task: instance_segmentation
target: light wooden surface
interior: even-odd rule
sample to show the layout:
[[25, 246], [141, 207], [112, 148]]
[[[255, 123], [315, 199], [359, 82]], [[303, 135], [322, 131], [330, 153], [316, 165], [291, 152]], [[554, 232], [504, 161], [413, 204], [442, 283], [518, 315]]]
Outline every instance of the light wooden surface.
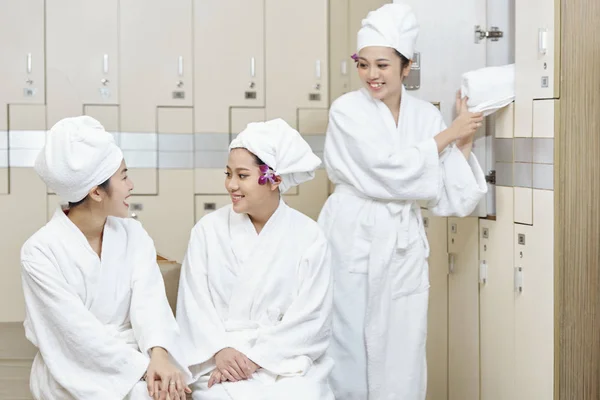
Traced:
[[556, 182], [557, 198], [555, 209], [557, 223], [556, 242], [557, 275], [556, 280], [557, 299], [556, 304], [557, 333], [555, 344], [558, 353], [555, 364], [556, 400], [591, 400], [600, 398], [600, 259], [599, 255], [600, 237], [600, 36], [597, 29], [600, 18], [600, 3], [596, 0], [561, 0], [562, 18], [560, 126], [555, 149], [557, 160]]

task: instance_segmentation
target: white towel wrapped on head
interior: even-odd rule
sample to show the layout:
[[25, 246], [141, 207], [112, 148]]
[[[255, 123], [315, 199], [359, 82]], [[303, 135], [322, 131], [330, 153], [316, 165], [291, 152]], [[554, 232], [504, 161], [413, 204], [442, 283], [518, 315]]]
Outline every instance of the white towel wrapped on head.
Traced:
[[510, 65], [495, 67], [488, 67], [468, 72], [462, 75], [461, 91], [463, 97], [468, 97], [468, 101], [467, 105], [470, 112], [481, 112], [487, 116], [504, 107], [514, 101], [515, 95], [515, 63]]
[[121, 150], [116, 144], [112, 135], [104, 130], [103, 126], [96, 120], [88, 116], [79, 116], [70, 118], [65, 118], [56, 123], [49, 131], [45, 145], [37, 157], [34, 168], [37, 173], [47, 186], [63, 199], [69, 202], [77, 202], [85, 198], [91, 189], [109, 179], [119, 168], [123, 159], [123, 154]]
[[312, 151], [310, 146], [294, 128], [290, 127], [281, 117], [267, 122], [254, 122], [247, 125], [246, 129], [239, 134], [230, 144], [230, 150], [237, 148], [245, 148], [266, 163], [282, 179], [279, 189], [282, 194], [292, 187], [313, 179], [315, 175], [315, 170], [321, 165], [321, 160]]

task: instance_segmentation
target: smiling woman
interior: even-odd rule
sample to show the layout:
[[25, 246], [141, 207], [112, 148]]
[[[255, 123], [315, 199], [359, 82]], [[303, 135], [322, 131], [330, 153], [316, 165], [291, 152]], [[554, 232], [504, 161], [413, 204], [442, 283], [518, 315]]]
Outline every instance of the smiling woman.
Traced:
[[312, 179], [321, 162], [297, 131], [280, 119], [261, 123], [252, 123], [231, 143], [226, 173], [225, 185], [232, 199], [232, 205], [224, 207], [202, 218], [193, 229], [183, 265], [178, 297], [177, 318], [184, 336], [191, 344], [189, 360], [195, 382], [192, 386], [194, 400], [239, 400], [259, 398], [266, 400], [333, 400], [333, 395], [326, 381], [333, 364], [325, 354], [329, 342], [332, 299], [332, 282], [327, 241], [315, 221], [286, 205], [281, 197], [289, 188]]
[[22, 278], [26, 309], [25, 329], [27, 337], [38, 349], [32, 368], [30, 385], [33, 396], [39, 399], [52, 395], [64, 399], [120, 399], [141, 400], [170, 394], [171, 399], [184, 398], [190, 376], [184, 362], [177, 325], [167, 300], [153, 242], [139, 222], [126, 218], [128, 209], [127, 198], [134, 187], [128, 178], [123, 155], [112, 136], [94, 119], [85, 116], [60, 120], [50, 131], [45, 146], [36, 160], [35, 169], [47, 186], [70, 204], [69, 210], [57, 209], [52, 219], [26, 242], [21, 251]]

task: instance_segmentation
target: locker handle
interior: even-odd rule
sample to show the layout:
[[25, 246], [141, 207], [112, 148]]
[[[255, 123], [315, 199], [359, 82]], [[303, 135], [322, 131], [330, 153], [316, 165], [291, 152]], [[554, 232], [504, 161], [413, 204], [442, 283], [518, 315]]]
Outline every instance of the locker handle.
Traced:
[[449, 274], [451, 274], [454, 272], [455, 266], [455, 254], [453, 253], [448, 253], [448, 258]]
[[103, 72], [104, 74], [108, 74], [109, 70], [109, 58], [108, 54], [104, 54], [103, 59]]
[[321, 61], [319, 60], [317, 60], [315, 64], [315, 69], [316, 67], [315, 73], [316, 71], [316, 77], [317, 79], [321, 79]]
[[547, 54], [548, 47], [547, 43], [548, 39], [548, 30], [544, 28], [540, 28], [538, 32], [538, 49], [540, 54], [545, 55]]
[[480, 264], [479, 276], [479, 280], [480, 284], [486, 284], [487, 282], [487, 275], [488, 268], [487, 264], [485, 260], [482, 260]]
[[253, 57], [251, 57], [251, 77], [254, 78], [256, 74], [255, 73], [255, 58]]
[[27, 58], [27, 72], [28, 74], [32, 72], [32, 54], [30, 53], [28, 53]]
[[523, 291], [523, 267], [518, 266], [520, 267], [515, 267], [514, 272], [514, 280], [515, 292], [520, 293], [524, 292]]
[[183, 65], [184, 59], [183, 61], [183, 56], [179, 56], [178, 61], [178, 74], [180, 77], [183, 76]]
[[347, 60], [346, 62], [345, 60], [341, 62], [341, 74], [344, 76], [348, 75], [347, 74]]

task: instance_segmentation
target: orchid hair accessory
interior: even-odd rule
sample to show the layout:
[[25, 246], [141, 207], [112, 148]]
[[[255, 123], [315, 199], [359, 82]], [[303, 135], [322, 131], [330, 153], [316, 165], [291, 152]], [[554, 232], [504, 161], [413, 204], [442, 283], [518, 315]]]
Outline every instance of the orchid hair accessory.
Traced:
[[355, 52], [351, 57], [355, 62], [358, 62], [358, 56]]
[[271, 170], [269, 166], [265, 164], [261, 165], [260, 164], [260, 169], [261, 175], [259, 178], [258, 183], [261, 185], [265, 185], [268, 181], [272, 184], [278, 183], [277, 182], [277, 178], [275, 172]]

